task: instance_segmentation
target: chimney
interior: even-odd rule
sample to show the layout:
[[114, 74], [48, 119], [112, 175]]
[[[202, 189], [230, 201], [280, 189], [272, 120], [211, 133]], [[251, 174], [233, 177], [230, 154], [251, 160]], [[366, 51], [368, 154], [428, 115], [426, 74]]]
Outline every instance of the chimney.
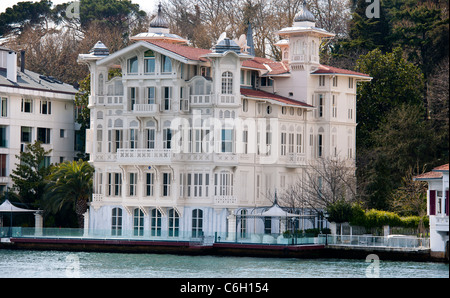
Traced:
[[12, 51], [9, 51], [7, 57], [7, 79], [15, 83], [17, 82], [17, 56], [16, 52]]
[[21, 63], [20, 70], [23, 74], [25, 70], [25, 50], [21, 50]]

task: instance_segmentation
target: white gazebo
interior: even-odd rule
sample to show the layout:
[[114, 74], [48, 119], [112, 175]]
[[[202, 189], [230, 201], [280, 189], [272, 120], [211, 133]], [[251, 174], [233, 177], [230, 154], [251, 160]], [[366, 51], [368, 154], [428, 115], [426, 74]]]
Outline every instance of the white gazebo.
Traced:
[[34, 213], [35, 217], [35, 222], [36, 234], [42, 234], [43, 220], [42, 215], [42, 211], [40, 210], [34, 210], [21, 208], [14, 206], [7, 198], [0, 206], [0, 214], [5, 213], [9, 213], [10, 215], [10, 225], [9, 230], [6, 234], [3, 230], [0, 230], [0, 237], [5, 236], [9, 237], [12, 236], [12, 217], [13, 213]]

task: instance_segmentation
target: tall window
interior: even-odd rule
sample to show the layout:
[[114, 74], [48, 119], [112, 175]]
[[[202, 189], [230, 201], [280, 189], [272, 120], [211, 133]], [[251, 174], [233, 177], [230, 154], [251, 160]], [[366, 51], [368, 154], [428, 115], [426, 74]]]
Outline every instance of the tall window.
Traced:
[[323, 117], [324, 115], [324, 103], [323, 94], [319, 94], [318, 105], [318, 117]]
[[163, 129], [163, 148], [166, 149], [171, 149], [171, 143], [172, 133], [170, 128], [167, 128]]
[[222, 75], [222, 94], [232, 94], [233, 92], [233, 74], [230, 72], [224, 72]]
[[136, 193], [137, 187], [137, 173], [129, 173], [129, 196], [135, 196], [138, 194]]
[[233, 130], [231, 129], [222, 129], [221, 148], [221, 152], [224, 153], [232, 153], [233, 151]]
[[29, 99], [22, 99], [21, 110], [22, 112], [29, 113], [33, 113], [33, 100]]
[[164, 97], [163, 105], [163, 109], [164, 111], [168, 111], [171, 109], [171, 105], [172, 89], [171, 87], [163, 87]]
[[122, 209], [120, 208], [113, 208], [112, 211], [112, 216], [111, 235], [114, 236], [121, 236], [122, 234]]
[[5, 154], [0, 154], [0, 177], [7, 177], [7, 155]]
[[21, 127], [21, 142], [24, 143], [31, 143], [32, 139], [32, 127]]
[[215, 195], [225, 196], [229, 196], [233, 195], [233, 174], [227, 171], [223, 171], [219, 173], [216, 173], [214, 178], [215, 180]]
[[46, 100], [41, 100], [40, 103], [40, 114], [51, 114], [51, 102]]
[[170, 193], [171, 187], [171, 174], [169, 173], [163, 173], [162, 191], [162, 196], [167, 197], [171, 195], [171, 191]]
[[170, 58], [163, 55], [162, 54], [162, 59], [161, 64], [163, 74], [164, 73], [168, 73], [172, 72], [172, 63]]
[[199, 209], [194, 209], [192, 212], [192, 237], [199, 237], [203, 236], [203, 211]]
[[150, 225], [151, 232], [151, 236], [161, 236], [161, 217], [162, 219], [161, 213], [158, 209], [154, 208], [151, 212], [151, 227]]
[[287, 141], [286, 134], [284, 131], [282, 134], [281, 132], [281, 154], [282, 156], [286, 155], [286, 145]]
[[348, 88], [353, 89], [354, 84], [353, 79], [354, 78], [348, 78], [348, 84], [349, 82], [348, 87]]
[[145, 190], [146, 196], [153, 196], [154, 194], [154, 173], [147, 173], [146, 176], [146, 188]]
[[129, 132], [129, 145], [131, 149], [135, 149], [138, 148], [138, 129], [130, 129]]
[[139, 208], [135, 208], [134, 211], [133, 222], [134, 236], [143, 236], [144, 234], [144, 214]]
[[154, 149], [155, 147], [155, 130], [154, 128], [150, 128], [145, 130], [146, 142], [146, 148], [149, 149]]
[[108, 173], [108, 196], [121, 196], [122, 184], [122, 178], [121, 173]]
[[7, 115], [7, 104], [8, 100], [9, 99], [1, 97], [3, 98], [0, 98], [0, 117], [7, 117], [8, 113]]
[[169, 237], [178, 237], [179, 235], [179, 216], [177, 212], [173, 209], [170, 209], [169, 212], [168, 224], [169, 232]]
[[111, 153], [116, 153], [117, 151], [117, 149], [123, 148], [123, 134], [122, 130], [108, 130], [108, 152]]
[[6, 126], [0, 126], [0, 146], [1, 148], [5, 148], [9, 145], [7, 145], [8, 138], [7, 133], [8, 127]]
[[51, 129], [47, 128], [37, 128], [37, 140], [43, 143], [44, 144], [50, 144], [50, 141]]
[[302, 151], [302, 134], [298, 133], [297, 132], [296, 139], [296, 153], [302, 153], [303, 149]]
[[295, 137], [294, 133], [289, 133], [288, 136], [289, 141], [289, 145], [288, 149], [289, 153], [294, 153], [294, 135]]
[[136, 104], [137, 94], [137, 88], [135, 87], [130, 87], [129, 90], [130, 100], [129, 105], [130, 103], [130, 110], [134, 110], [134, 105]]
[[318, 157], [322, 157], [323, 155], [323, 136], [324, 135], [320, 134], [318, 136]]
[[337, 104], [336, 95], [332, 95], [332, 117], [335, 118], [337, 117]]
[[325, 86], [325, 77], [324, 75], [320, 75], [319, 78], [319, 86]]
[[134, 58], [128, 59], [128, 73], [133, 74], [138, 73], [138, 58], [136, 57], [132, 57]]
[[155, 87], [148, 87], [147, 90], [147, 104], [155, 104]]
[[153, 51], [151, 50], [149, 50], [144, 53], [144, 59], [145, 73], [155, 73], [155, 55]]
[[338, 77], [336, 76], [334, 76], [332, 82], [333, 80], [333, 86], [336, 87], [338, 86]]

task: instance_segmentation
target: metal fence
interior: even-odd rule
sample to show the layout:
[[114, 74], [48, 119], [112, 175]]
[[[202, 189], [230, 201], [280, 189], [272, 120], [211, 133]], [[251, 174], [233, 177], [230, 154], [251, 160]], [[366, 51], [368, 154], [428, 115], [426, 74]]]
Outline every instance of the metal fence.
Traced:
[[319, 243], [331, 245], [349, 246], [364, 247], [381, 247], [394, 248], [417, 249], [426, 249], [430, 248], [429, 238], [422, 238], [413, 236], [395, 235], [383, 236], [361, 235], [319, 235]]

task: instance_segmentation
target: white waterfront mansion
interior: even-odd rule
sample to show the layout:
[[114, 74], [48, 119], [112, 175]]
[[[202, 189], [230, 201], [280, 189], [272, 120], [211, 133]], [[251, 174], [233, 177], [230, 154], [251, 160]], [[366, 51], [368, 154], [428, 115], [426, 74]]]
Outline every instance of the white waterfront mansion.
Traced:
[[[110, 235], [185, 237], [212, 236], [217, 232], [230, 238], [243, 237], [252, 233], [278, 233], [286, 229], [273, 220], [251, 221], [238, 216], [253, 213], [255, 208], [272, 205], [275, 190], [280, 192], [300, 177], [310, 161], [319, 158], [332, 156], [355, 161], [356, 97], [357, 81], [370, 79], [368, 75], [319, 64], [319, 47], [323, 39], [331, 38], [335, 35], [316, 27], [311, 13], [304, 6], [296, 16], [294, 26], [277, 32], [283, 39], [278, 44], [283, 54], [283, 61], [277, 62], [269, 59], [254, 57], [250, 39], [241, 45], [223, 36], [211, 50], [190, 47], [187, 40], [170, 33], [160, 9], [157, 16], [151, 23], [149, 31], [135, 36], [133, 44], [113, 54], [99, 41], [90, 53], [79, 55], [79, 62], [88, 64], [91, 75], [91, 94], [89, 102], [91, 121], [86, 147], [95, 170], [93, 198], [86, 218], [86, 226], [92, 231], [105, 231]], [[110, 77], [110, 70], [120, 68], [122, 76]]]

